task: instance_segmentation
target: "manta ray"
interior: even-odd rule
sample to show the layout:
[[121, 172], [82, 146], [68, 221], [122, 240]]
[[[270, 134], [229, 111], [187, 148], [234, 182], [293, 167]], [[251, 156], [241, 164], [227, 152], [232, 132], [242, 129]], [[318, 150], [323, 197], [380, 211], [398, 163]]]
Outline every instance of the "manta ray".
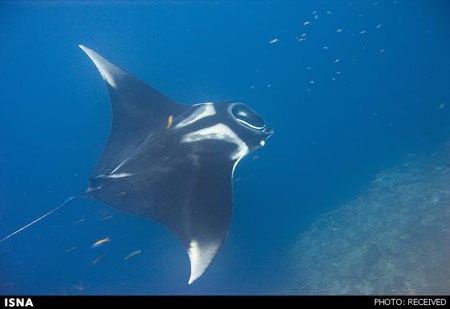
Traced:
[[174, 101], [154, 88], [118, 67], [88, 47], [79, 45], [95, 65], [105, 82], [109, 93], [112, 111], [112, 123], [108, 140], [87, 188], [82, 194], [70, 198], [56, 208], [4, 238], [0, 242], [14, 235], [76, 199], [81, 197], [94, 199], [130, 214], [141, 216], [158, 222], [177, 236], [187, 251], [191, 268], [189, 285], [201, 277], [218, 253], [229, 231], [233, 205], [233, 176], [236, 166], [243, 157], [265, 145], [273, 130], [267, 127], [264, 119], [248, 106], [235, 102], [183, 105]]

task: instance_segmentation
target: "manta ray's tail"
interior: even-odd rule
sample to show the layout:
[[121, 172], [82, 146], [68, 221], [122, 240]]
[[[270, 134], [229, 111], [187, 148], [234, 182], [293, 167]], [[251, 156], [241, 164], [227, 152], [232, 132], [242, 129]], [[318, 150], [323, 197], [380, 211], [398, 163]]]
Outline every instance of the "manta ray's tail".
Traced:
[[85, 196], [85, 192], [81, 193], [81, 194], [67, 198], [65, 201], [58, 206], [52, 210], [44, 214], [33, 221], [13, 232], [0, 240], [0, 243], [4, 241], [21, 232], [29, 227], [45, 218], [58, 210], [76, 200]]

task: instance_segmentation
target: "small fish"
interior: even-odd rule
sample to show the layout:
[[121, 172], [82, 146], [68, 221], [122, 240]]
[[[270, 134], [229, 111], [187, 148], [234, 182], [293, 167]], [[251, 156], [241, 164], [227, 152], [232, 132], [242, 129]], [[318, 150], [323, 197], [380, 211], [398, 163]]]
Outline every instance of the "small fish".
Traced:
[[84, 218], [82, 218], [73, 223], [75, 224], [76, 224], [76, 225], [81, 223], [85, 221], [87, 219]]
[[296, 37], [297, 41], [301, 41], [306, 39], [307, 34], [306, 33], [302, 33], [301, 35]]
[[66, 250], [65, 249], [65, 253], [69, 253], [77, 249], [77, 248], [78, 247], [74, 246], [70, 248]]
[[103, 254], [99, 256], [92, 261], [92, 264], [96, 264], [106, 256], [106, 254]]
[[334, 62], [335, 63], [339, 63], [340, 61], [339, 57], [338, 59], [337, 57]]
[[376, 29], [380, 29], [382, 26], [382, 24], [378, 24], [376, 27]]
[[365, 30], [361, 30], [363, 31], [360, 31], [361, 36], [362, 35], [367, 33], [367, 31]]
[[303, 25], [306, 26], [310, 24], [312, 22], [308, 21], [305, 21]]
[[340, 28], [335, 31], [338, 33], [339, 33], [343, 31], [344, 30]]
[[328, 50], [330, 48], [327, 46], [323, 46], [323, 50]]
[[132, 252], [125, 257], [124, 256], [124, 260], [127, 260], [140, 254], [141, 254], [142, 251], [140, 250], [136, 250]]
[[330, 15], [332, 15], [332, 12], [330, 11], [326, 11], [325, 14]]
[[108, 237], [101, 239], [97, 241], [93, 244], [92, 244], [91, 248], [96, 248], [102, 245], [107, 242], [110, 242], [111, 241], [109, 237]]
[[170, 114], [167, 120], [167, 125], [166, 129], [169, 129], [172, 125], [173, 120], [173, 116], [171, 115]]
[[85, 288], [82, 282], [78, 282], [80, 283], [74, 284], [72, 286], [73, 288], [78, 291], [83, 291]]
[[275, 38], [271, 40], [270, 39], [269, 44], [271, 44], [272, 45], [277, 43], [280, 41], [276, 38]]
[[108, 216], [103, 217], [97, 220], [100, 222], [105, 221], [109, 221], [113, 219], [113, 216], [112, 215], [108, 215]]

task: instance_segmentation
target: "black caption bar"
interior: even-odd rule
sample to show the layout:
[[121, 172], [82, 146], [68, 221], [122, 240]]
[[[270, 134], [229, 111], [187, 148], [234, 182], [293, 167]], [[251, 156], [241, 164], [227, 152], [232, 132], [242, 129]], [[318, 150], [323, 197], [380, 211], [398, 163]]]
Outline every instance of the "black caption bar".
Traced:
[[228, 304], [238, 304], [241, 306], [253, 306], [260, 302], [265, 306], [278, 306], [283, 305], [290, 306], [294, 305], [313, 306], [327, 306], [327, 308], [339, 308], [343, 306], [355, 306], [362, 308], [450, 308], [449, 296], [332, 296], [203, 296], [205, 297], [197, 296], [0, 296], [0, 308], [45, 308], [69, 306], [77, 308], [92, 306], [97, 306], [101, 307], [110, 306], [115, 308], [154, 307], [156, 303], [161, 302], [165, 305], [180, 305], [184, 307], [198, 303], [227, 305]]

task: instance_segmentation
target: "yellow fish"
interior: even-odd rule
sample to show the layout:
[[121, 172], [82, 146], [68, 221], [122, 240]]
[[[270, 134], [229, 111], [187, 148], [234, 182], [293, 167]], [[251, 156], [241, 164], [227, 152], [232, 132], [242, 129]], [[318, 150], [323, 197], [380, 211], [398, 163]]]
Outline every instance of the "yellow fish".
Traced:
[[167, 125], [166, 129], [169, 129], [172, 125], [173, 120], [173, 116], [171, 115], [170, 114], [167, 121]]
[[100, 246], [107, 242], [111, 241], [109, 237], [107, 237], [102, 239], [101, 239], [97, 241], [93, 244], [92, 244], [91, 248], [95, 248]]

